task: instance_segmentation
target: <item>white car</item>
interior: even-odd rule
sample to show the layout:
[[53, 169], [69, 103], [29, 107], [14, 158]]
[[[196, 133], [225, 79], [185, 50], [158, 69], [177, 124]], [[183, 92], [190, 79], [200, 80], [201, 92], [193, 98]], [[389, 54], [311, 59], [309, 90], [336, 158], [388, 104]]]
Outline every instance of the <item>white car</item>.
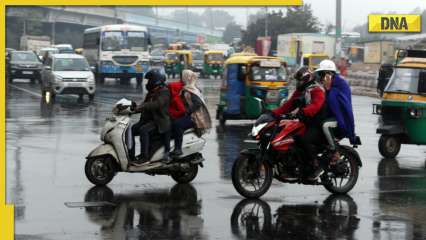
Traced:
[[52, 99], [58, 94], [76, 94], [83, 98], [83, 95], [88, 95], [90, 100], [93, 100], [96, 88], [94, 75], [85, 57], [77, 54], [51, 54], [44, 62], [44, 66], [42, 72], [42, 83], [41, 90], [44, 97], [48, 91]]

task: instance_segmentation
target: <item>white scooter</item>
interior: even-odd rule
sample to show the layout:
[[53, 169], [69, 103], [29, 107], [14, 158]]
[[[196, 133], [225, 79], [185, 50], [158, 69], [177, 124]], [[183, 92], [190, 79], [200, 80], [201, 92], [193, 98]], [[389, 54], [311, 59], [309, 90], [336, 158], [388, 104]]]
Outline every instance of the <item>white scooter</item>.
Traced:
[[[184, 133], [182, 150], [183, 154], [169, 163], [162, 163], [161, 160], [164, 155], [164, 148], [161, 140], [154, 137], [150, 140], [150, 149], [147, 163], [140, 165], [132, 165], [129, 156], [129, 151], [132, 145], [131, 121], [130, 116], [134, 113], [130, 110], [132, 102], [126, 99], [122, 99], [115, 104], [113, 111], [113, 115], [107, 118], [104, 126], [101, 132], [101, 139], [104, 143], [98, 146], [86, 156], [85, 173], [89, 181], [96, 185], [106, 185], [111, 181], [117, 172], [128, 172], [132, 173], [139, 172], [145, 173], [151, 175], [170, 175], [177, 183], [187, 183], [192, 181], [196, 176], [198, 172], [198, 166], [203, 167], [202, 163], [204, 159], [201, 152], [205, 144], [205, 139], [198, 137], [191, 129]], [[173, 139], [170, 146], [173, 147]]]

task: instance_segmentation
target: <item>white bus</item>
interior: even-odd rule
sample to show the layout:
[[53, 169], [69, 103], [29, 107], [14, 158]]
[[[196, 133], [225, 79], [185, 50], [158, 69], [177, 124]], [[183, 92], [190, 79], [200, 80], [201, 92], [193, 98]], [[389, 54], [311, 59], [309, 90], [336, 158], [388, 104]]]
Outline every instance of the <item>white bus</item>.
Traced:
[[83, 42], [83, 54], [87, 59], [90, 65], [95, 67], [95, 75], [98, 81], [103, 82], [105, 78], [119, 78], [122, 83], [128, 83], [131, 78], [136, 78], [137, 83], [141, 85], [144, 74], [148, 71], [149, 65], [149, 54], [148, 47], [150, 43], [148, 32], [146, 27], [134, 25], [121, 24], [90, 28], [85, 30]]

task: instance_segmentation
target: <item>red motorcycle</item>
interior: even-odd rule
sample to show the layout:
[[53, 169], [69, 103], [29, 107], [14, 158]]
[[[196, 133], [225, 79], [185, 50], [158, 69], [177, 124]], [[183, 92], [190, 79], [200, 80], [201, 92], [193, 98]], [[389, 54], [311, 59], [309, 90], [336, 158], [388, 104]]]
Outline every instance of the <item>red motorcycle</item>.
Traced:
[[293, 136], [300, 134], [303, 135], [307, 128], [304, 123], [289, 115], [284, 115], [278, 120], [271, 118], [258, 122], [253, 126], [250, 136], [255, 139], [247, 142], [257, 142], [258, 148], [246, 149], [242, 150], [239, 157], [234, 163], [232, 170], [232, 181], [235, 188], [241, 195], [247, 198], [258, 198], [267, 192], [271, 185], [273, 178], [286, 183], [297, 183], [309, 185], [323, 185], [329, 192], [343, 194], [348, 192], [353, 188], [357, 181], [359, 170], [362, 164], [359, 154], [355, 151], [356, 145], [352, 147], [338, 144], [341, 139], [335, 139], [337, 150], [340, 154], [340, 158], [331, 160], [334, 153], [330, 151], [325, 140], [316, 146], [317, 158], [321, 166], [325, 171], [318, 180], [312, 181], [307, 179], [308, 171], [309, 167], [304, 160], [303, 150], [296, 146]]

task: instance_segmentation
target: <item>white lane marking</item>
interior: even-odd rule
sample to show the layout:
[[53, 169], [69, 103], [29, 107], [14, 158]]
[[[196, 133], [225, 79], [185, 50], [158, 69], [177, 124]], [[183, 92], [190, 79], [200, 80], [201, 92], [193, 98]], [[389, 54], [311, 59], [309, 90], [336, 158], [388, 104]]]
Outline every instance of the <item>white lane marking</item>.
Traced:
[[37, 97], [40, 97], [41, 99], [42, 95], [40, 94], [26, 89], [10, 84], [10, 86], [14, 88], [22, 91]]

